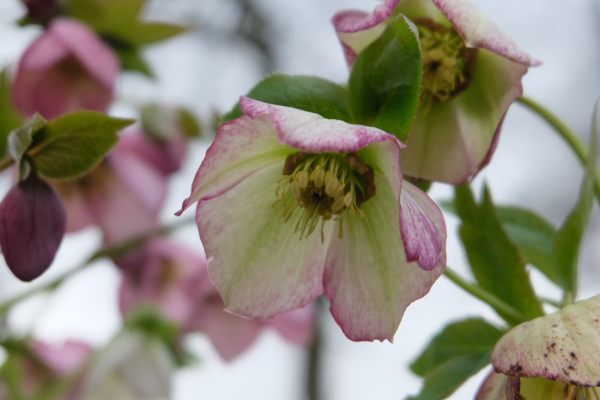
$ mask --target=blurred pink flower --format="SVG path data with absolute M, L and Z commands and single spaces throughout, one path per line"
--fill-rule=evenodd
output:
M 113 98 L 113 92 L 119 72 L 119 63 L 111 49 L 105 44 L 86 26 L 73 20 L 65 19 L 57 19 L 49 26 L 48 30 L 33 42 L 23 55 L 19 64 L 13 87 L 13 98 L 17 107 L 24 113 L 29 115 L 37 112 L 49 119 L 71 111 L 82 109 L 90 109 L 105 112 Z
M 239 355 L 252 345 L 264 328 L 269 327 L 273 328 L 289 341 L 301 345 L 307 345 L 312 337 L 314 320 L 314 314 L 312 305 L 296 311 L 282 314 L 268 321 L 244 319 L 224 311 L 224 304 L 208 276 L 206 259 L 186 248 L 164 240 L 153 240 L 146 245 L 144 252 L 137 254 L 137 258 L 128 258 L 126 262 L 120 264 L 123 270 L 123 276 L 120 291 L 120 307 L 123 313 L 129 312 L 139 306 L 154 306 L 163 317 L 180 327 L 182 333 L 201 331 L 206 333 L 217 351 L 224 360 L 229 361 Z
M 160 142 L 148 138 L 143 132 L 133 129 L 123 133 L 117 145 L 111 152 L 105 162 L 85 177 L 76 181 L 56 184 L 65 204 L 67 215 L 67 230 L 72 232 L 93 224 L 101 228 L 106 243 L 115 243 L 146 232 L 156 226 L 157 218 L 166 198 L 168 175 L 178 169 L 185 152 L 185 140 L 180 137 L 176 137 Z
M 3 375 L 0 381 L 0 400 L 12 400 L 14 393 L 10 390 L 8 381 L 17 376 L 16 389 L 20 391 L 21 398 L 43 398 L 41 393 L 55 393 L 53 399 L 64 399 L 75 400 L 71 395 L 76 389 L 78 379 L 83 372 L 84 368 L 92 353 L 93 349 L 86 343 L 73 340 L 69 340 L 61 344 L 52 344 L 35 340 L 27 343 L 24 350 L 19 350 L 9 353 L 9 360 L 12 364 L 13 377 Z

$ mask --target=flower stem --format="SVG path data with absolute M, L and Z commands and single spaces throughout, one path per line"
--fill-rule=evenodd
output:
M 516 100 L 521 104 L 537 114 L 540 117 L 546 121 L 561 137 L 573 151 L 584 167 L 587 163 L 588 156 L 586 148 L 576 133 L 567 126 L 562 120 L 549 110 L 537 102 L 530 98 L 524 96 Z M 596 169 L 594 176 L 594 192 L 599 203 L 600 201 L 600 172 Z
M 165 235 L 172 232 L 178 228 L 194 222 L 194 218 L 183 218 L 156 228 L 140 235 L 124 241 L 115 245 L 105 246 L 92 253 L 86 260 L 42 285 L 30 288 L 20 293 L 14 297 L 4 302 L 0 303 L 0 316 L 5 314 L 16 304 L 34 295 L 45 292 L 55 290 L 65 281 L 71 277 L 86 269 L 88 265 L 102 258 L 115 258 L 123 255 L 128 252 L 137 248 L 142 245 L 148 240 L 156 236 Z
M 12 157 L 8 156 L 4 157 L 5 158 L 0 159 L 0 172 L 6 169 L 12 165 L 14 164 L 14 160 Z
M 321 353 L 323 344 L 322 340 L 323 328 L 322 324 L 323 314 L 323 310 L 325 306 L 324 302 L 322 298 L 318 298 L 315 303 L 315 314 L 314 331 L 312 340 L 308 350 L 308 354 L 306 364 L 306 398 L 309 400 L 321 400 L 321 386 L 320 382 L 321 374 L 321 366 L 322 362 L 321 357 Z
M 486 290 L 472 283 L 468 282 L 453 270 L 449 267 L 446 267 L 444 274 L 448 279 L 467 292 L 497 310 L 517 321 L 520 323 L 529 320 L 521 312 L 513 308 L 513 307 Z

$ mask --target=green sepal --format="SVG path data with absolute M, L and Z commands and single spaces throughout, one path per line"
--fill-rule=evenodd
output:
M 366 48 L 357 58 L 353 66 L 349 81 L 349 91 L 352 110 L 358 122 L 376 127 L 395 135 L 401 140 L 405 139 L 414 119 L 418 106 L 422 73 L 422 65 L 419 41 L 416 32 L 407 20 L 400 14 L 391 19 L 386 29 L 381 36 Z
M 347 92 L 344 87 L 324 79 L 311 76 L 273 74 L 265 78 L 260 82 L 246 95 L 250 98 L 272 104 L 296 108 L 304 111 L 316 113 L 328 119 L 335 119 L 352 122 Z M 238 103 L 230 112 L 223 116 L 222 122 L 227 122 L 242 115 L 241 109 Z

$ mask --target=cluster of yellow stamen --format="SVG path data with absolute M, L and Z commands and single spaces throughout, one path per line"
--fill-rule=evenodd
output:
M 373 177 L 373 170 L 355 154 L 316 154 L 296 153 L 287 157 L 283 171 L 283 175 L 276 190 L 276 200 L 274 206 L 281 206 L 283 210 L 283 217 L 286 223 L 298 209 L 303 213 L 297 219 L 295 231 L 300 233 L 301 238 L 306 238 L 312 234 L 320 223 L 321 236 L 323 241 L 325 223 L 332 220 L 339 221 L 338 228 L 339 237 L 343 235 L 343 218 L 347 212 L 350 222 L 355 214 L 363 215 L 360 209 L 361 204 L 374 195 L 375 189 Z
M 467 88 L 470 82 L 477 50 L 466 47 L 462 38 L 451 28 L 434 22 L 428 19 L 419 19 L 415 21 L 418 27 L 422 51 L 423 69 L 423 81 L 424 94 L 431 100 L 447 101 Z

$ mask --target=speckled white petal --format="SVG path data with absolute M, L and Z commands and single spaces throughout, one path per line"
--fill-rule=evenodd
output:
M 296 221 L 300 213 L 296 212 L 288 221 L 284 221 L 282 208 L 273 206 L 276 199 L 276 188 L 281 177 L 284 160 L 280 163 L 260 169 L 227 191 L 214 198 L 205 198 L 198 203 L 197 224 L 209 263 L 209 274 L 224 301 L 228 311 L 247 317 L 265 319 L 280 313 L 307 305 L 322 292 L 322 272 L 331 229 L 326 225 L 323 242 L 318 229 L 307 239 L 300 239 L 300 233 L 295 232 Z
M 312 153 L 335 152 L 356 152 L 372 143 L 380 142 L 388 140 L 396 140 L 395 137 L 377 128 L 351 124 L 338 120 L 326 119 L 317 114 L 288 107 L 275 105 L 266 103 L 243 96 L 240 101 L 241 108 L 247 116 L 256 120 L 269 121 L 274 127 L 280 142 L 301 151 Z
M 455 30 L 462 36 L 467 46 L 470 47 L 487 49 L 493 52 L 517 63 L 527 66 L 533 66 L 541 64 L 519 48 L 516 43 L 502 32 L 491 20 L 481 13 L 467 0 L 433 0 L 433 2 L 453 25 Z
M 492 363 L 497 371 L 505 374 L 526 377 L 540 377 L 583 386 L 600 386 L 600 308 L 600 295 L 566 307 L 555 313 L 526 322 L 512 329 L 497 343 L 492 356 Z
M 452 100 L 445 102 L 435 102 L 420 109 L 406 143 L 407 147 L 402 156 L 403 167 L 406 175 L 429 180 L 459 184 L 467 182 L 482 168 L 488 163 L 494 151 L 503 119 L 510 104 L 522 94 L 521 79 L 527 71 L 527 67 L 508 60 L 486 50 L 479 50 L 473 77 L 469 87 Z

